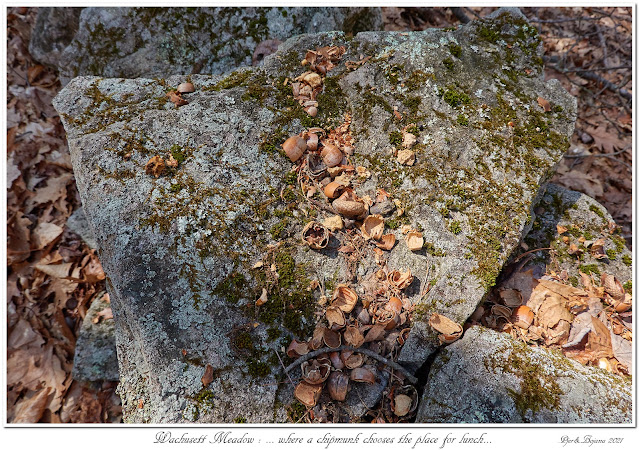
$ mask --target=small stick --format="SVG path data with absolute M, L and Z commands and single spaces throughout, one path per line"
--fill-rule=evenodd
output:
M 287 368 L 285 367 L 281 358 L 279 355 L 279 352 L 275 349 L 272 350 L 276 353 L 276 355 L 281 365 L 285 370 L 285 372 L 292 386 L 293 385 L 295 384 L 288 373 L 288 370 L 286 370 Z
M 415 385 L 418 381 L 417 378 L 412 375 L 403 367 L 397 363 L 386 358 L 370 350 L 366 349 L 343 345 L 337 348 L 324 348 L 314 351 L 302 356 L 285 368 L 285 372 L 287 373 L 302 363 L 322 354 L 327 353 L 345 350 L 349 350 L 354 352 L 358 352 L 377 360 L 390 367 L 402 373 L 407 378 L 409 382 Z

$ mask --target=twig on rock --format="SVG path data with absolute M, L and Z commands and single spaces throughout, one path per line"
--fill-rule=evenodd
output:
M 415 384 L 418 382 L 417 378 L 412 375 L 403 367 L 397 363 L 386 358 L 368 349 L 358 348 L 344 345 L 337 348 L 324 348 L 314 351 L 302 356 L 285 368 L 285 372 L 287 373 L 302 363 L 322 354 L 346 350 L 361 353 L 374 359 L 402 373 L 407 378 L 410 383 Z

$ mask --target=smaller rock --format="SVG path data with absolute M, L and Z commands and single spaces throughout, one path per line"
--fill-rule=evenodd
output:
M 100 319 L 100 313 L 111 306 L 106 297 L 102 295 L 94 300 L 85 317 L 77 339 L 75 352 L 74 363 L 72 374 L 74 379 L 81 381 L 119 381 L 119 375 L 117 355 L 115 341 L 115 327 L 113 319 Z
M 98 245 L 93 232 L 87 220 L 82 207 L 80 207 L 68 218 L 66 226 L 71 231 L 79 235 L 84 242 L 92 249 L 97 249 Z
M 376 203 L 370 207 L 370 214 L 375 214 L 385 216 L 392 214 L 395 209 L 395 204 L 391 200 L 387 199 L 383 201 Z
M 594 138 L 588 133 L 584 131 L 583 131 L 579 133 L 580 140 L 585 144 L 591 144 L 594 140 Z
M 541 348 L 532 348 L 508 335 L 474 325 L 466 331 L 462 339 L 446 347 L 434 361 L 424 391 L 415 422 L 462 423 L 632 423 L 632 383 L 630 379 L 611 374 L 598 368 L 585 366 L 564 357 L 561 353 Z

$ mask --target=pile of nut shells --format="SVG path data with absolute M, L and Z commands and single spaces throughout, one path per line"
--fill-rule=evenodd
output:
M 317 421 L 341 421 L 334 416 L 329 418 L 323 405 L 345 402 L 354 383 L 386 383 L 382 400 L 375 410 L 370 412 L 374 422 L 408 421 L 413 417 L 418 405 L 418 395 L 414 386 L 415 378 L 395 362 L 409 334 L 412 305 L 405 291 L 414 280 L 410 270 L 395 270 L 387 267 L 385 253 L 396 245 L 396 236 L 391 232 L 385 234 L 385 217 L 396 211 L 398 216 L 403 214 L 402 204 L 382 189 L 377 190 L 375 199 L 365 196 L 360 198 L 354 189 L 372 174 L 364 167 L 356 167 L 349 161 L 354 151 L 354 140 L 350 133 L 351 115 L 345 114 L 343 123 L 334 129 L 311 128 L 288 138 L 282 145 L 282 150 L 291 161 L 301 189 L 311 205 L 325 216 L 311 221 L 303 228 L 301 238 L 312 250 L 321 251 L 328 246 L 332 236 L 341 242 L 338 251 L 345 255 L 346 264 L 363 257 L 366 252 L 373 251 L 379 269 L 362 281 L 347 277 L 352 284 L 340 284 L 329 299 L 323 294 L 319 303 L 326 308 L 311 337 L 304 341 L 293 339 L 286 352 L 301 368 L 301 378 L 295 388 L 294 395 Z M 315 116 L 318 106 L 316 98 L 322 89 L 324 77 L 344 53 L 344 47 L 325 47 L 307 53 L 302 65 L 309 65 L 311 70 L 299 76 L 292 85 L 294 97 L 310 116 Z M 421 251 L 425 241 L 421 233 L 408 227 L 402 227 L 406 245 L 412 251 Z M 444 333 L 447 342 L 462 335 L 460 327 Z M 404 149 L 408 151 L 414 142 L 408 142 Z M 324 201 L 316 201 L 318 194 Z
M 306 341 L 293 340 L 286 351 L 290 358 L 301 359 L 301 380 L 295 388 L 295 396 L 301 403 L 310 408 L 318 404 L 322 392 L 326 392 L 332 401 L 345 402 L 352 383 L 362 383 L 373 384 L 380 381 L 380 370 L 386 370 L 391 379 L 389 391 L 394 393 L 393 400 L 388 407 L 398 419 L 408 419 L 416 410 L 418 401 L 416 389 L 407 382 L 407 375 L 402 371 L 396 371 L 384 363 L 396 358 L 409 333 L 410 301 L 399 299 L 414 280 L 409 270 L 404 272 L 381 269 L 374 275 L 377 282 L 374 297 L 369 295 L 360 298 L 354 289 L 346 285 L 339 285 L 333 292 L 322 319 L 316 326 L 312 337 Z M 310 354 L 315 354 L 313 358 L 304 358 Z

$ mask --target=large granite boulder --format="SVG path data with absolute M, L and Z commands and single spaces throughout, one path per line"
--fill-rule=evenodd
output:
M 532 348 L 504 333 L 500 333 L 476 325 L 466 331 L 463 338 L 442 350 L 432 365 L 420 405 L 416 421 L 440 423 L 599 423 L 632 423 L 632 379 L 611 374 L 603 369 L 584 366 L 565 357 L 560 353 L 541 348 Z
M 30 45 L 30 52 L 38 61 L 57 67 L 63 86 L 75 76 L 88 75 L 131 78 L 142 77 L 165 77 L 169 75 L 195 73 L 220 74 L 261 59 L 265 53 L 257 49 L 260 43 L 270 40 L 282 41 L 297 34 L 337 30 L 352 33 L 384 29 L 380 8 L 303 8 L 299 7 L 243 8 L 118 8 L 91 7 L 87 8 L 41 8 Z
M 285 138 L 313 126 L 329 130 L 341 124 L 348 112 L 355 147 L 349 162 L 362 168 L 352 185 L 358 196 L 374 198 L 381 189 L 397 201 L 395 212 L 384 210 L 387 232 L 395 233 L 399 242 L 385 257 L 389 269 L 410 270 L 416 279 L 403 294 L 413 306 L 412 329 L 398 359 L 409 371 L 416 371 L 439 346 L 438 336 L 426 323 L 434 311 L 463 324 L 493 284 L 502 266 L 532 225 L 531 210 L 568 143 L 576 113 L 576 103 L 555 80 L 543 82 L 540 41 L 535 30 L 517 10 L 500 11 L 491 18 L 455 29 L 408 33 L 365 32 L 352 38 L 339 32 L 302 35 L 288 40 L 258 68 L 238 70 L 225 76 L 198 75 L 136 80 L 79 77 L 70 82 L 54 101 L 66 128 L 80 196 L 98 242 L 115 318 L 124 414 L 130 422 L 233 421 L 263 422 L 285 420 L 292 393 L 275 352 L 294 338 L 308 339 L 321 312 L 319 289 L 311 289 L 313 279 L 326 289 L 345 282 L 362 294 L 379 267 L 371 244 L 361 246 L 356 263 L 337 250 L 346 234 L 336 232 L 325 249 L 316 251 L 301 245 L 300 230 L 313 218 L 323 220 L 328 202 L 321 196 L 309 200 L 298 190 L 290 161 L 278 150 Z M 292 97 L 290 82 L 306 70 L 300 63 L 307 51 L 325 46 L 345 46 L 345 55 L 323 82 L 318 115 L 312 119 Z M 176 108 L 164 94 L 188 78 L 196 86 L 186 105 Z M 394 154 L 402 147 L 402 131 L 417 137 L 414 165 L 401 165 Z M 155 154 L 180 163 L 157 178 L 145 172 L 145 165 Z M 424 249 L 411 253 L 404 242 L 402 224 L 423 232 Z M 254 304 L 263 288 L 268 290 L 268 301 L 258 308 Z M 207 366 L 213 380 L 204 387 L 201 380 Z M 552 105 L 548 112 L 536 101 L 540 96 Z

